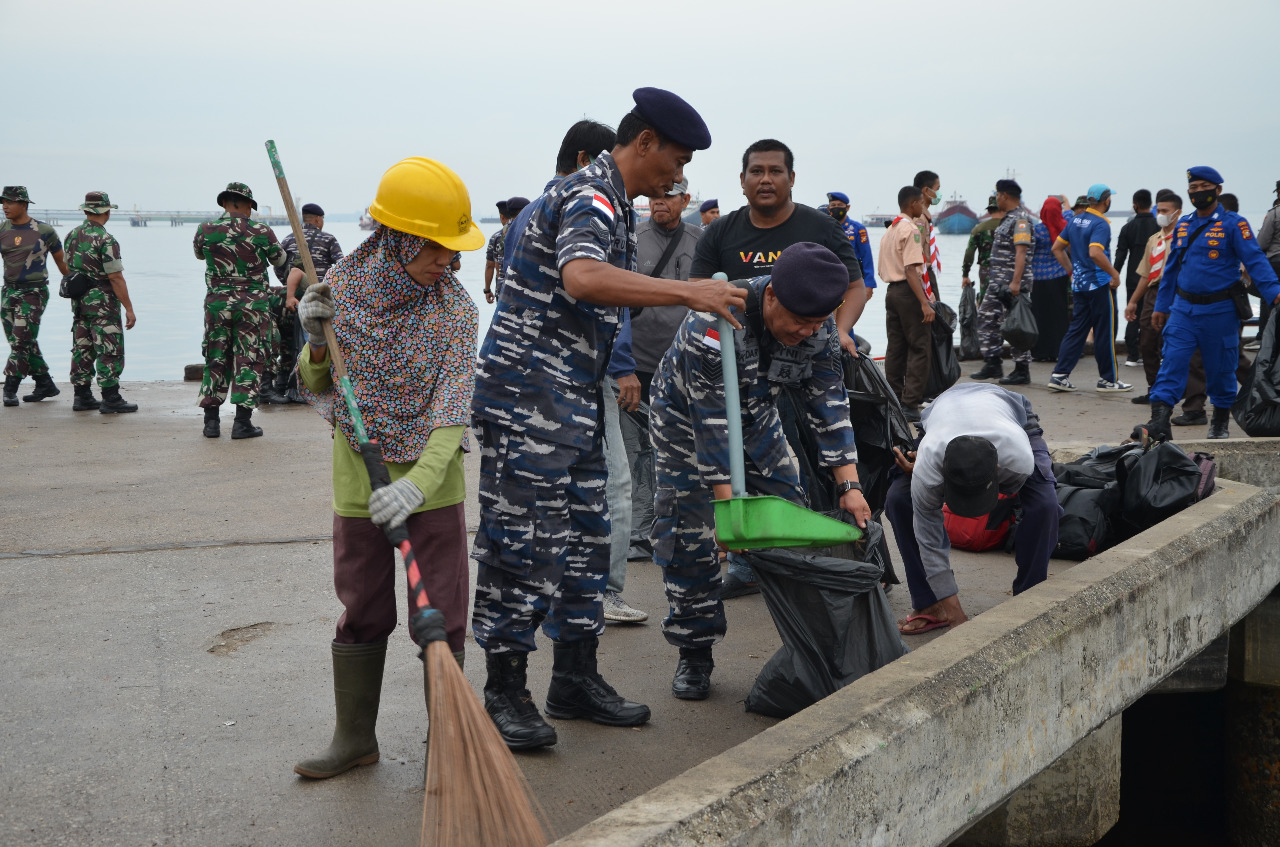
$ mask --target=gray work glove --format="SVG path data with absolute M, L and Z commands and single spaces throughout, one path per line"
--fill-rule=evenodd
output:
M 322 347 L 327 343 L 324 334 L 322 321 L 331 320 L 335 313 L 336 304 L 331 294 L 329 284 L 320 283 L 309 288 L 299 303 L 297 313 L 301 324 L 308 337 L 308 342 L 313 348 Z
M 372 522 L 385 529 L 392 528 L 402 525 L 413 511 L 424 503 L 424 494 L 409 480 L 403 478 L 372 492 L 368 504 Z

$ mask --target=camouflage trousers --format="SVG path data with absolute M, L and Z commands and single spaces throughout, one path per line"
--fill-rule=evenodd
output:
M 284 310 L 284 296 L 282 288 L 269 288 L 267 298 L 269 320 L 267 321 L 264 339 L 265 363 L 265 368 L 274 372 L 277 363 L 281 358 L 281 316 Z
M 1000 299 L 1000 295 L 1009 291 L 1008 287 L 992 284 L 987 289 L 979 305 L 978 314 L 978 331 L 982 358 L 987 359 L 1000 357 L 1004 341 L 1001 331 L 1007 309 Z M 1016 363 L 1031 363 L 1031 350 L 1012 348 L 1012 359 Z M 1020 292 L 1031 295 L 1033 284 L 1025 279 L 1020 285 Z
M 260 290 L 222 288 L 208 293 L 205 299 L 205 324 L 202 344 L 205 366 L 199 393 L 201 407 L 217 406 L 229 400 L 232 404 L 254 408 L 258 403 L 258 393 L 265 362 L 264 340 L 270 319 L 266 291 Z
M 479 492 L 480 522 L 471 553 L 478 566 L 472 623 L 477 642 L 489 653 L 534 651 L 538 625 L 553 640 L 569 642 L 595 638 L 604 632 L 602 605 L 610 564 L 610 524 L 605 493 L 607 470 L 599 433 L 589 451 L 566 446 L 479 419 L 473 429 L 481 451 Z
M 41 376 L 48 373 L 48 366 L 41 353 L 37 340 L 41 320 L 49 298 L 48 287 L 43 285 L 35 288 L 21 289 L 6 287 L 0 288 L 0 322 L 11 351 L 4 369 L 4 377 Z
M 100 388 L 109 388 L 118 386 L 125 362 L 124 336 L 120 302 L 114 292 L 95 287 L 87 292 L 78 300 L 72 300 L 72 338 L 70 380 L 74 386 L 90 386 L 96 369 Z
M 710 647 L 722 639 L 728 629 L 723 604 L 720 598 L 721 580 L 714 519 L 713 492 L 698 472 L 693 433 L 683 424 L 651 418 L 650 430 L 655 450 L 656 485 L 653 522 L 650 534 L 654 562 L 661 567 L 669 611 L 662 625 L 664 637 L 673 646 L 691 648 Z M 745 467 L 748 495 L 775 495 L 803 505 L 806 501 L 798 462 L 779 425 L 775 438 L 785 451 L 786 461 L 762 471 L 748 456 Z

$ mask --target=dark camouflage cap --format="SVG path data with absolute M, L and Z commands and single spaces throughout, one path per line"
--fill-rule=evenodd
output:
M 230 182 L 224 190 L 217 196 L 217 205 L 222 206 L 228 196 L 237 196 L 247 200 L 250 202 L 254 210 L 258 210 L 258 204 L 254 199 L 251 189 L 245 184 L 241 182 Z
M 111 203 L 109 196 L 105 191 L 91 191 L 85 194 L 85 202 L 79 206 L 80 210 L 94 214 L 101 214 L 107 212 L 112 209 L 118 209 L 117 205 Z
M 28 192 L 26 186 L 5 186 L 0 194 L 0 199 L 30 203 Z

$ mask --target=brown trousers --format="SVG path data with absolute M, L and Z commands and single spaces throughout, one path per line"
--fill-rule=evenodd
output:
M 889 385 L 905 407 L 918 408 L 922 402 L 931 366 L 932 347 L 931 342 L 931 325 L 923 322 L 922 306 L 906 281 L 889 283 L 885 297 L 887 344 L 885 358 L 885 372 Z
M 345 610 L 338 621 L 334 641 L 341 644 L 373 643 L 386 640 L 397 625 L 396 586 L 407 593 L 407 581 L 404 572 L 382 530 L 369 519 L 341 517 L 335 514 L 333 527 L 334 581 L 337 595 Z M 430 604 L 444 615 L 448 642 L 451 652 L 462 652 L 470 608 L 468 585 L 468 547 L 463 503 L 410 515 L 406 523 L 414 553 Z M 410 597 L 409 617 L 418 611 Z

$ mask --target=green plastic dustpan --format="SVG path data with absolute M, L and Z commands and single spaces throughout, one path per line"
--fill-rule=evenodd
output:
M 788 547 L 826 547 L 858 540 L 864 535 L 858 527 L 817 513 L 780 497 L 772 496 L 746 497 L 745 472 L 739 389 L 736 366 L 735 340 L 732 326 L 725 317 L 719 317 L 718 322 L 724 379 L 732 498 L 714 501 L 716 539 L 731 550 Z

